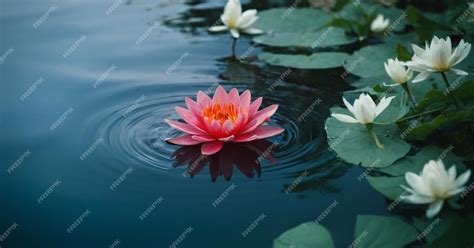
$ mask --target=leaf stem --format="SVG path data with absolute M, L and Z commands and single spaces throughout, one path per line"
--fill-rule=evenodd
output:
M 410 116 L 406 117 L 402 119 L 399 119 L 397 122 L 405 121 L 406 120 L 420 116 L 433 113 L 437 112 L 444 109 L 444 107 L 442 108 L 440 108 L 432 110 L 425 112 L 420 113 Z
M 413 109 L 415 109 L 417 103 L 416 102 L 414 98 L 409 89 L 408 84 L 407 82 L 403 84 L 401 84 L 403 88 L 409 97 L 413 105 Z
M 236 47 L 236 43 L 237 39 L 235 38 L 233 38 L 232 49 L 232 57 L 236 58 L 234 57 L 236 57 L 236 51 L 235 53 Z
M 451 86 L 446 76 L 445 72 L 440 72 L 443 78 L 445 84 L 447 88 L 445 89 L 450 90 L 451 88 Z M 461 107 L 457 100 L 457 99 L 454 95 L 448 94 L 451 95 L 452 100 L 458 110 L 461 110 Z
M 367 124 L 365 124 L 368 131 L 371 135 L 373 139 L 376 146 L 380 149 L 384 149 L 384 145 L 380 143 L 380 142 L 377 136 L 373 130 L 373 124 L 371 123 Z

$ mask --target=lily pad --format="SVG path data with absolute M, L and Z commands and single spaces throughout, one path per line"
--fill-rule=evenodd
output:
M 331 248 L 335 247 L 334 242 L 331 235 L 327 229 L 320 225 L 315 222 L 307 222 L 288 230 L 275 239 L 273 245 L 274 248 L 286 248 L 291 247 L 306 248 L 323 247 L 327 248 Z
M 330 27 L 317 31 L 310 32 L 304 31 L 303 32 L 291 31 L 263 35 L 257 37 L 253 39 L 254 42 L 265 45 L 269 46 L 278 47 L 295 47 L 312 48 L 310 49 L 344 45 L 356 42 L 357 38 L 356 37 L 347 35 L 343 29 L 331 27 Z
M 459 215 L 452 211 L 443 211 L 435 218 L 428 218 L 424 215 L 421 217 L 413 218 L 413 223 L 416 228 L 421 232 L 427 230 L 431 230 L 425 234 L 425 238 L 427 241 L 427 243 L 431 243 L 440 237 L 449 230 L 451 226 L 461 219 Z
M 453 165 L 456 165 L 458 174 L 463 173 L 466 169 L 461 160 L 451 153 L 452 148 L 443 149 L 433 146 L 427 146 L 414 155 L 405 158 L 396 162 L 391 166 L 383 168 L 377 168 L 376 170 L 387 175 L 388 176 L 369 176 L 367 179 L 370 185 L 376 190 L 391 200 L 396 200 L 404 191 L 400 185 L 407 185 L 404 177 L 406 172 L 412 172 L 418 174 L 421 172 L 425 164 L 430 160 L 442 159 L 447 169 Z
M 403 159 L 398 161 L 391 166 L 379 169 L 377 170 L 382 172 L 391 176 L 404 176 L 406 172 L 412 172 L 417 173 L 421 172 L 425 164 L 431 160 L 441 159 L 444 163 L 447 169 L 453 165 L 456 165 L 456 167 L 458 174 L 462 173 L 466 169 L 461 159 L 454 155 L 452 152 L 453 147 L 449 147 L 445 149 L 440 148 L 435 146 L 428 146 L 423 148 L 413 156 L 408 156 Z
M 348 55 L 344 53 L 334 52 L 326 52 L 322 53 L 315 53 L 309 56 L 303 55 L 280 54 L 266 53 L 262 53 L 258 56 L 260 60 L 262 60 L 272 65 L 279 66 L 295 68 L 300 69 L 325 69 L 341 67 L 344 61 Z
M 412 242 L 417 238 L 418 234 L 417 230 L 412 226 L 399 219 L 391 217 L 368 215 L 358 215 L 354 235 L 354 242 L 357 242 L 357 247 L 372 248 L 377 248 L 381 247 L 388 248 L 400 248 Z
M 266 34 L 292 32 L 304 32 L 315 31 L 322 28 L 330 21 L 331 17 L 329 14 L 323 11 L 309 8 L 275 8 L 268 10 L 262 11 L 258 13 L 259 18 L 253 26 L 260 29 L 262 29 Z
M 406 155 L 410 149 L 410 145 L 400 138 L 400 130 L 395 124 L 385 125 L 374 125 L 373 130 L 377 135 L 380 141 L 386 148 L 380 149 L 375 145 L 372 137 L 369 133 L 364 125 L 360 124 L 343 123 L 331 116 L 326 122 L 326 129 L 330 146 L 337 154 L 339 157 L 349 163 L 360 165 L 364 167 L 371 167 L 380 168 L 388 166 L 398 159 Z M 334 113 L 351 114 L 346 109 L 334 108 L 330 110 Z
M 368 179 L 367 180 L 372 187 L 386 197 L 392 200 L 396 200 L 402 195 L 407 194 L 403 188 L 402 189 L 400 185 L 406 185 L 406 183 L 405 178 L 401 176 L 397 177 L 391 177 L 381 176 L 373 177 L 375 176 L 370 176 L 366 178 Z
M 395 45 L 391 44 L 382 44 L 380 45 L 368 46 L 361 49 L 353 53 L 344 63 L 344 67 L 346 71 L 351 73 L 360 77 L 383 77 L 386 73 L 384 67 L 384 63 L 387 59 L 396 57 L 396 49 Z

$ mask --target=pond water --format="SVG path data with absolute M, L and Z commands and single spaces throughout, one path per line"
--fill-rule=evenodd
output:
M 273 239 L 286 230 L 303 222 L 319 219 L 331 232 L 338 247 L 346 247 L 353 241 L 353 229 L 357 214 L 389 215 L 384 197 L 375 192 L 362 177 L 363 169 L 340 162 L 328 148 L 324 128 L 330 107 L 341 103 L 341 92 L 349 88 L 340 78 L 341 70 L 287 72 L 286 68 L 271 67 L 257 61 L 248 62 L 263 49 L 252 44 L 247 36 L 239 40 L 237 54 L 243 61 L 230 59 L 231 38 L 229 34 L 210 35 L 206 29 L 219 18 L 224 1 L 184 3 L 177 1 L 41 1 L 22 1 L 9 0 L 1 2 L 1 54 L 8 54 L 1 64 L 1 109 L 0 234 L 16 222 L 19 226 L 1 243 L 2 247 L 168 247 L 174 244 L 180 247 L 271 247 Z M 164 122 L 165 118 L 178 119 L 173 107 L 184 106 L 184 96 L 194 97 L 198 89 L 212 93 L 218 84 L 227 88 L 250 89 L 253 98 L 264 96 L 264 105 L 279 104 L 279 109 L 270 122 L 286 129 L 285 133 L 269 140 L 274 148 L 273 156 L 278 162 L 262 161 L 260 176 L 251 173 L 248 168 L 228 168 L 218 178 L 206 166 L 191 178 L 186 171 L 186 166 L 176 166 L 174 154 L 179 147 L 168 144 L 163 139 L 179 135 Z M 267 1 L 252 1 L 243 7 L 269 8 Z M 230 149 L 232 156 L 257 156 L 237 149 Z

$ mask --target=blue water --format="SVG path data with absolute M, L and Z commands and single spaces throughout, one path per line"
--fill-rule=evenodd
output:
M 352 241 L 356 214 L 388 214 L 383 197 L 372 189 L 365 180 L 359 180 L 362 169 L 340 162 L 328 148 L 323 125 L 331 107 L 340 103 L 341 92 L 349 87 L 339 79 L 340 71 L 294 71 L 280 82 L 278 78 L 287 69 L 271 67 L 257 61 L 248 62 L 263 48 L 253 47 L 248 37 L 239 40 L 237 56 L 252 50 L 243 62 L 230 59 L 231 37 L 227 34 L 210 35 L 205 29 L 217 20 L 224 1 L 184 3 L 177 1 L 27 1 L 7 0 L 1 2 L 0 17 L 1 32 L 0 145 L 0 235 L 9 230 L 7 237 L 0 242 L 0 247 L 169 247 L 174 244 L 178 247 L 271 247 L 273 239 L 286 230 L 303 222 L 314 220 L 336 201 L 338 205 L 320 222 L 330 230 L 338 247 L 348 246 Z M 275 164 L 262 160 L 261 173 L 237 166 L 213 179 L 208 165 L 191 178 L 186 171 L 187 165 L 177 166 L 173 155 L 179 147 L 165 143 L 164 139 L 179 134 L 163 122 L 164 118 L 178 119 L 173 106 L 184 106 L 184 96 L 193 97 L 198 90 L 212 92 L 219 83 L 226 88 L 250 89 L 254 97 L 263 96 L 265 106 L 276 103 L 281 106 L 270 123 L 286 128 L 286 133 L 268 140 L 276 144 L 273 156 L 279 161 Z M 243 6 L 263 9 L 273 5 L 263 1 L 255 1 Z M 243 171 L 254 175 L 249 178 Z

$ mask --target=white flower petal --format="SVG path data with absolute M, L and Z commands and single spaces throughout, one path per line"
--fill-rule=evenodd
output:
M 243 29 L 242 32 L 244 32 L 244 33 L 253 35 L 262 34 L 263 32 L 262 30 L 255 28 L 245 28 L 247 29 Z
M 343 96 L 343 102 L 347 109 L 352 113 L 353 113 L 354 108 L 353 107 Z
M 240 35 L 238 30 L 236 29 L 230 29 L 230 32 L 233 37 L 237 39 L 238 39 Z
M 412 204 L 424 204 L 431 203 L 434 201 L 431 197 L 423 195 L 415 194 L 407 196 L 405 196 L 403 197 L 404 201 L 405 201 Z
M 220 26 L 213 26 L 208 29 L 209 31 L 214 32 L 219 32 L 228 30 L 228 27 L 224 25 Z
M 383 97 L 380 101 L 379 104 L 376 106 L 375 111 L 375 116 L 377 116 L 381 113 L 388 107 L 390 103 L 395 97 L 396 96 L 392 96 L 387 98 Z
M 227 24 L 228 25 L 232 26 L 236 25 L 238 20 L 241 15 L 242 11 L 242 8 L 239 0 L 228 0 L 227 4 L 225 6 L 223 15 L 223 19 L 225 19 Z
M 247 28 L 253 24 L 258 18 L 256 16 L 257 10 L 253 9 L 249 10 L 247 10 L 244 12 L 242 14 L 239 18 L 237 22 L 237 27 L 241 29 L 243 29 Z
M 423 81 L 429 77 L 431 73 L 432 72 L 420 72 L 413 80 L 412 82 L 415 83 Z
M 359 121 L 352 117 L 344 114 L 332 114 L 331 116 L 335 117 L 338 120 L 342 122 L 349 123 L 358 123 Z
M 426 195 L 431 195 L 429 189 L 428 191 L 427 184 L 426 186 L 422 177 L 411 172 L 407 172 L 406 174 L 405 172 L 405 178 L 407 182 L 412 189 L 419 194 Z
M 429 205 L 429 207 L 426 212 L 426 216 L 429 218 L 431 218 L 438 214 L 442 208 L 444 201 L 442 200 L 437 200 Z
M 462 70 L 457 69 L 453 68 L 449 69 L 454 72 L 458 75 L 467 76 L 468 74 L 468 73 Z
M 468 170 L 462 174 L 455 180 L 454 185 L 457 188 L 462 186 L 469 180 L 471 172 L 472 171 Z

